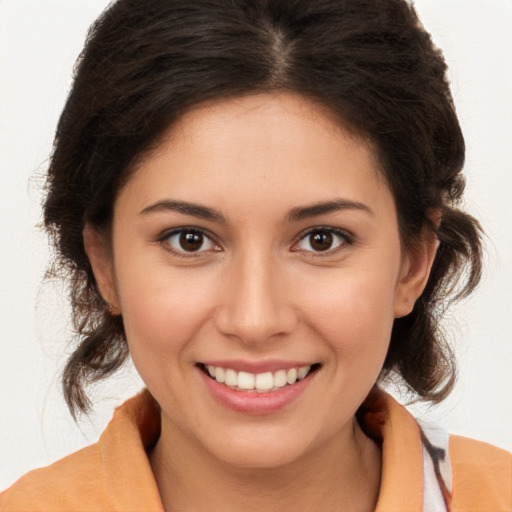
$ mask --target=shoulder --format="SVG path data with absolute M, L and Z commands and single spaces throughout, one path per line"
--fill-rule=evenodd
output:
M 484 442 L 455 435 L 451 435 L 449 441 L 449 452 L 452 468 L 453 483 L 452 494 L 452 506 L 454 511 L 479 511 L 490 510 L 503 512 L 512 511 L 512 454 L 504 450 Z
M 89 496 L 88 510 L 98 510 L 95 495 L 102 484 L 101 467 L 101 452 L 96 445 L 91 445 L 48 466 L 31 471 L 22 477 L 8 489 L 0 495 L 0 508 L 1 512 L 30 510 L 37 511 L 77 510 L 77 497 L 82 497 L 79 505 L 83 508 L 83 496 Z
M 461 512 L 512 512 L 512 454 L 490 444 L 456 435 L 450 435 L 442 428 L 435 424 L 416 419 L 408 410 L 388 395 L 380 391 L 372 394 L 363 406 L 365 430 L 373 437 L 382 440 L 383 452 L 383 482 L 380 505 L 391 503 L 391 506 L 383 506 L 377 510 L 406 510 L 399 507 L 407 494 L 411 502 L 417 504 L 423 500 L 422 510 Z M 413 485 L 419 490 L 417 496 L 409 491 Z M 411 505 L 407 510 L 420 510 L 419 505 L 415 508 Z
M 160 430 L 160 411 L 155 401 L 146 390 L 119 407 L 98 442 L 56 462 L 50 466 L 32 471 L 21 478 L 11 487 L 0 496 L 0 512 L 112 512 L 117 510 L 137 512 L 162 511 L 158 490 L 146 451 L 157 440 Z

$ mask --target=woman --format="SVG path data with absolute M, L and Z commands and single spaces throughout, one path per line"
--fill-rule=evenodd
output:
M 63 387 L 72 413 L 89 409 L 85 386 L 114 372 L 130 355 L 148 390 L 121 407 L 98 443 L 51 466 L 29 474 L 2 495 L 1 510 L 251 510 L 256 508 L 310 510 L 510 510 L 510 454 L 490 446 L 421 429 L 411 416 L 379 388 L 387 377 L 397 374 L 417 397 L 435 402 L 447 396 L 454 382 L 453 359 L 436 326 L 447 301 L 471 293 L 480 276 L 480 229 L 476 221 L 458 208 L 464 187 L 461 173 L 465 148 L 445 77 L 445 63 L 405 1 L 140 2 L 119 0 L 94 25 L 79 65 L 76 80 L 61 118 L 49 172 L 44 222 L 58 249 L 58 263 L 71 281 L 74 319 L 82 341 L 66 365 Z M 453 291 L 464 271 L 468 279 Z

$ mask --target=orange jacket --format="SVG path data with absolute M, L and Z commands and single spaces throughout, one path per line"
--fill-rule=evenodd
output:
M 361 409 L 361 420 L 367 433 L 382 442 L 383 463 L 381 486 L 376 512 L 512 512 L 512 454 L 484 443 L 456 436 L 446 437 L 449 453 L 442 452 L 442 435 L 421 428 L 409 412 L 388 395 L 381 391 L 371 394 Z M 160 416 L 158 407 L 148 392 L 144 391 L 121 406 L 97 443 L 81 450 L 45 468 L 35 470 L 25 475 L 0 496 L 0 511 L 5 512 L 64 512 L 163 511 L 157 487 L 145 449 L 151 446 L 159 434 Z

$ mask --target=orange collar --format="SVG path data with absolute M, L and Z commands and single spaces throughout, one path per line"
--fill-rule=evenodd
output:
M 135 509 L 137 504 L 144 503 L 145 510 L 160 510 L 161 505 L 155 481 L 144 449 L 155 443 L 160 429 L 159 407 L 148 392 L 144 392 L 128 401 L 117 410 L 113 419 L 98 443 L 102 452 L 105 487 L 109 489 L 112 496 L 119 496 L 116 506 Z M 423 512 L 423 461 L 420 429 L 414 419 L 406 409 L 384 392 L 378 390 L 371 393 L 362 407 L 365 430 L 373 437 L 382 441 L 383 463 L 380 492 L 376 512 Z
M 72 510 L 84 512 L 110 512 L 115 511 L 164 512 L 147 454 L 158 438 L 160 431 L 160 409 L 152 396 L 145 390 L 119 407 L 98 442 L 46 467 L 28 473 L 0 496 L 0 510 L 5 511 L 17 511 L 62 512 Z M 424 507 L 424 480 L 424 465 L 425 460 L 420 428 L 408 411 L 383 391 L 374 390 L 361 407 L 358 416 L 367 434 L 381 443 L 383 458 L 381 485 L 376 512 L 423 512 L 427 510 L 439 511 L 442 507 Z M 453 466 L 453 497 L 447 496 L 449 511 L 512 511 L 512 459 L 509 453 L 481 442 L 451 436 L 449 449 Z M 435 474 L 430 481 L 432 488 L 437 485 Z

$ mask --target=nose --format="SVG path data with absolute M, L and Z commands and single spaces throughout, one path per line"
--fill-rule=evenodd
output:
M 256 255 L 252 255 L 239 258 L 237 262 L 232 264 L 221 286 L 221 301 L 215 318 L 217 327 L 224 335 L 235 337 L 248 345 L 260 345 L 291 333 L 298 323 L 297 313 L 292 303 L 290 289 L 286 284 L 285 272 L 270 255 Z

